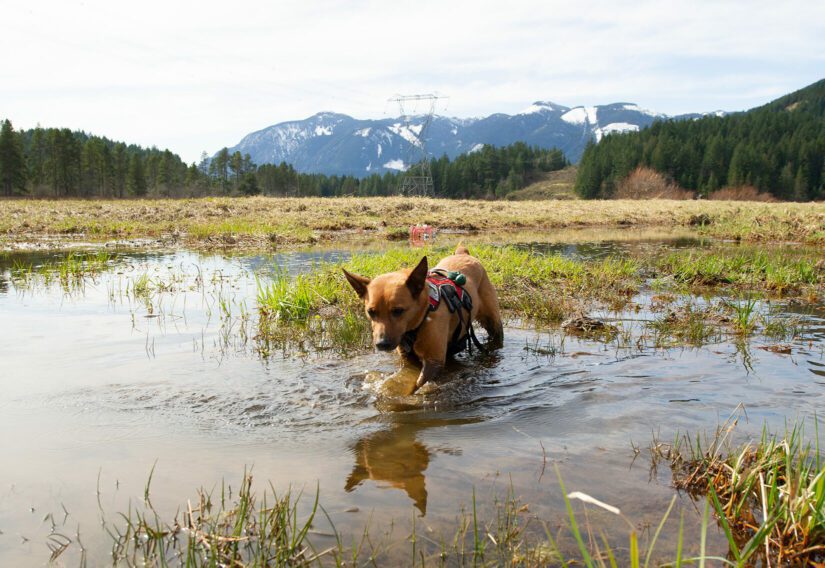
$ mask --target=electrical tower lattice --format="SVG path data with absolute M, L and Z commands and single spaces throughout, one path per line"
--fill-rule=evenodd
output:
M 417 95 L 398 95 L 387 100 L 398 104 L 405 131 L 409 134 L 410 148 L 408 158 L 405 163 L 409 165 L 400 183 L 399 190 L 402 195 L 409 196 L 432 197 L 436 194 L 433 179 L 425 143 L 427 131 L 432 122 L 437 101 L 446 97 L 435 94 L 419 94 Z M 409 109 L 409 104 L 422 102 L 428 105 L 428 110 L 424 113 L 406 112 L 405 103 Z M 417 116 L 423 119 L 420 125 L 413 125 L 412 121 Z

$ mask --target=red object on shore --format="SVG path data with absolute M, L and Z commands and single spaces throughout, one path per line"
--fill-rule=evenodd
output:
M 433 240 L 435 233 L 434 227 L 424 224 L 422 225 L 414 225 L 410 227 L 410 240 L 413 245 L 422 245 Z

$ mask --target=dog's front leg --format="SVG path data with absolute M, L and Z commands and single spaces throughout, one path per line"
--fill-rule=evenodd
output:
M 433 379 L 441 372 L 444 366 L 444 362 L 424 359 L 423 366 L 416 383 L 416 389 L 421 388 L 424 384 Z

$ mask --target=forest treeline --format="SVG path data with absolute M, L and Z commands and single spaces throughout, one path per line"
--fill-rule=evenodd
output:
M 661 121 L 638 132 L 605 136 L 598 144 L 589 144 L 579 164 L 576 188 L 578 194 L 586 198 L 608 198 L 613 196 L 620 183 L 639 166 L 649 167 L 663 174 L 682 188 L 692 190 L 705 197 L 724 187 L 752 186 L 781 200 L 806 201 L 825 198 L 825 79 L 751 111 L 721 117 L 709 116 L 697 120 Z
M 287 163 L 255 165 L 249 156 L 223 149 L 210 159 L 204 152 L 199 163 L 187 164 L 172 151 L 127 144 L 69 129 L 37 128 L 16 132 L 10 121 L 4 120 L 0 129 L 0 195 L 58 198 L 78 198 L 187 197 L 213 195 L 323 196 L 376 196 L 397 194 L 403 174 L 390 172 L 363 178 L 300 173 Z M 556 149 L 543 149 L 518 143 L 502 148 L 488 146 L 450 161 L 446 156 L 430 161 L 437 195 L 455 198 L 497 198 L 526 186 L 541 173 L 559 169 L 569 165 L 562 152 Z

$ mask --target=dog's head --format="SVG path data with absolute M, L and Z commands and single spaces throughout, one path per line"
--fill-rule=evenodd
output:
M 425 256 L 414 269 L 388 273 L 377 276 L 372 280 L 343 270 L 348 281 L 364 302 L 366 313 L 371 322 L 373 341 L 378 349 L 388 351 L 397 348 L 404 333 L 414 329 L 422 322 L 428 308 L 428 301 L 424 291 L 428 270 L 427 258 Z

